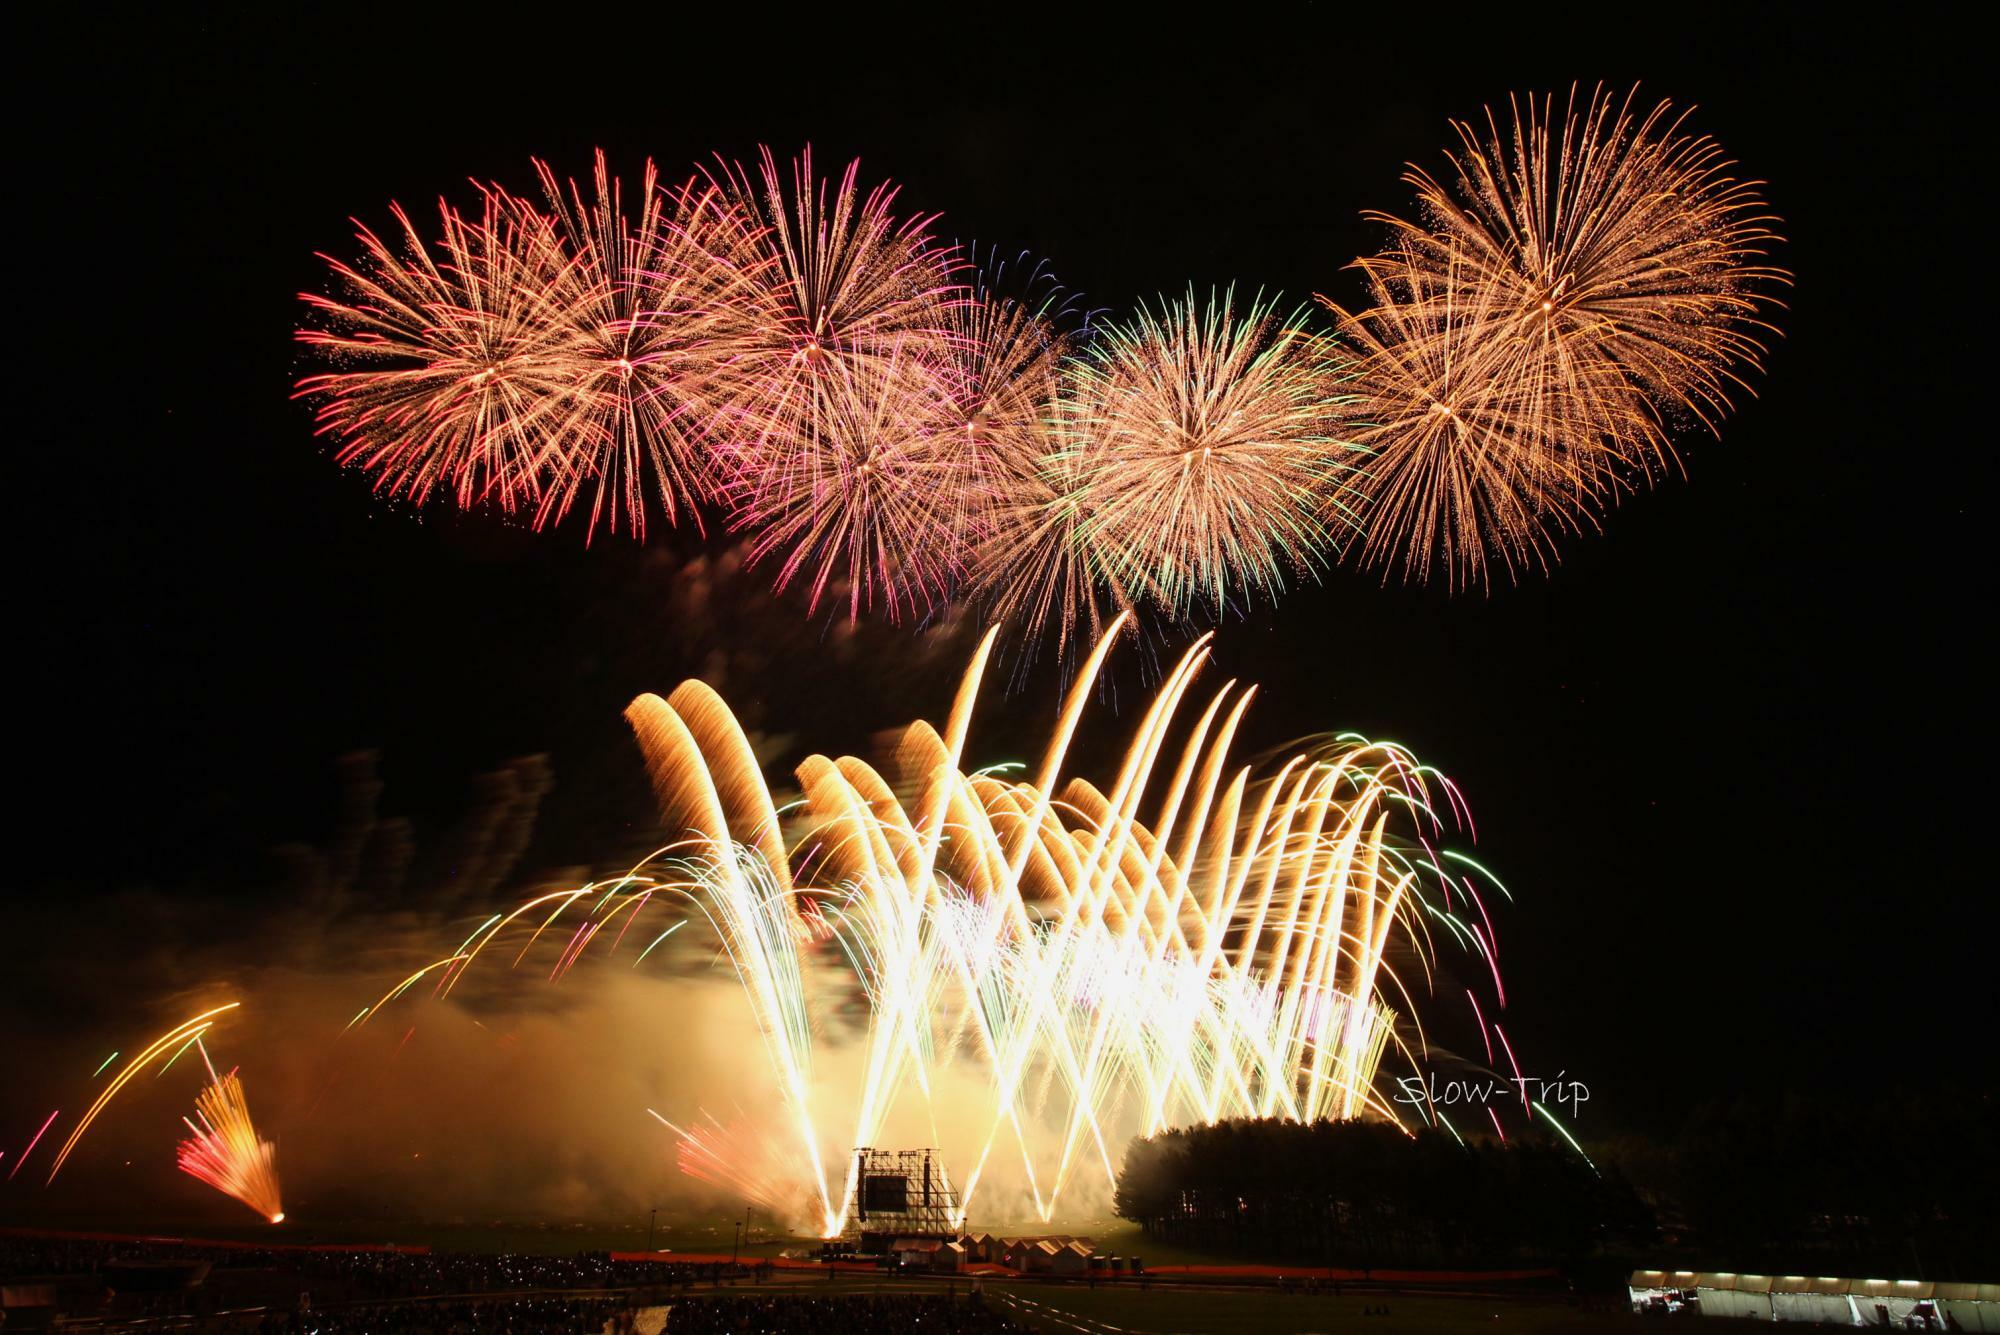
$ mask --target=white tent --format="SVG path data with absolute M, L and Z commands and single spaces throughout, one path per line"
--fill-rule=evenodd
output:
M 1857 1324 L 1848 1289 L 1850 1281 L 1838 1278 L 1793 1276 L 1783 1276 L 1773 1280 L 1771 1290 L 1772 1317 L 1777 1321 L 1810 1322 L 1844 1325 Z
M 1956 1321 L 1960 1329 L 1965 1331 L 2000 1332 L 2000 1284 L 1962 1283 L 1941 1282 L 1933 1285 L 1935 1299 L 1943 1314 Z
M 1772 1320 L 1774 1315 L 1771 1294 L 1772 1278 L 1767 1276 L 1726 1273 L 1705 1273 L 1700 1276 L 1696 1287 L 1702 1315 Z
M 1633 1312 L 1643 1313 L 1649 1309 L 1664 1306 L 1670 1311 L 1677 1311 L 1692 1295 L 1701 1276 L 1697 1271 L 1634 1271 L 1627 1281 Z
M 1053 1273 L 1070 1275 L 1083 1274 L 1087 1269 L 1091 1250 L 1087 1245 L 1071 1240 L 1060 1245 L 1050 1259 L 1050 1267 Z
M 1627 1285 L 1635 1312 L 1656 1306 L 1678 1306 L 1692 1292 L 1703 1315 L 1869 1327 L 1901 1327 L 1930 1320 L 1933 1328 L 1972 1331 L 2000 1332 L 2000 1284 L 1958 1283 L 1792 1276 L 1776 1277 L 1722 1273 L 1654 1270 L 1631 1272 Z
M 1859 1323 L 1864 1325 L 1903 1327 L 1920 1305 L 1932 1306 L 1933 1285 L 1922 1281 L 1906 1280 L 1869 1280 L 1849 1281 L 1849 1294 L 1855 1306 Z

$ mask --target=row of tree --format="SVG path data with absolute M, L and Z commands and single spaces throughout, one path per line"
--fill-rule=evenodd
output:
M 1628 1264 L 1760 1273 L 1848 1275 L 1991 1282 L 2000 1244 L 2000 1101 L 1988 1094 L 1939 1088 L 1922 1097 L 1875 1095 L 1747 1100 L 1698 1108 L 1674 1135 L 1593 1141 L 1594 1168 L 1567 1144 L 1523 1139 L 1462 1143 L 1442 1131 L 1419 1130 L 1413 1137 L 1382 1123 L 1243 1121 L 1172 1130 L 1129 1146 L 1117 1193 L 1117 1211 L 1164 1241 L 1263 1259 L 1339 1265 L 1502 1264 L 1535 1261 L 1609 1269 Z
M 1583 1257 L 1608 1237 L 1649 1233 L 1651 1217 L 1628 1184 L 1615 1174 L 1600 1175 L 1568 1147 L 1537 1143 L 1464 1144 L 1440 1130 L 1410 1136 L 1384 1123 L 1242 1120 L 1174 1130 L 1130 1144 L 1119 1181 L 1115 1208 L 1156 1237 L 1181 1244 L 1279 1261 L 1344 1266 L 1483 1264 Z

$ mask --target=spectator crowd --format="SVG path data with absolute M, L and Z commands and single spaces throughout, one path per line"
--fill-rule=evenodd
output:
M 637 1331 L 644 1308 L 669 1308 L 665 1335 L 824 1335 L 884 1331 L 905 1335 L 1005 1335 L 1028 1330 L 973 1295 L 965 1301 L 945 1294 L 689 1294 L 698 1285 L 719 1285 L 724 1278 L 770 1276 L 769 1263 L 743 1267 L 714 1262 L 614 1261 L 604 1252 L 561 1256 L 366 1250 L 235 1248 L 169 1240 L 0 1236 L 0 1279 L 30 1282 L 68 1295 L 71 1316 L 109 1322 L 119 1330 L 226 1332 L 230 1335 L 574 1335 Z
M 665 1335 L 869 1335 L 877 1331 L 914 1335 L 1010 1335 L 1031 1330 L 985 1304 L 976 1293 L 966 1302 L 945 1295 L 828 1296 L 761 1295 L 730 1298 L 699 1297 L 676 1301 L 668 1318 Z

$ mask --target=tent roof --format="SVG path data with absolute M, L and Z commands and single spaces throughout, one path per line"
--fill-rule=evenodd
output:
M 1725 1292 L 1805 1293 L 1876 1298 L 1891 1297 L 1914 1301 L 1938 1299 L 2000 1303 L 2000 1284 L 1972 1283 L 1935 1283 L 1926 1281 L 1797 1276 L 1777 1277 L 1719 1272 L 1640 1270 L 1629 1273 L 1628 1286 L 1637 1289 L 1674 1289 L 1699 1288 Z

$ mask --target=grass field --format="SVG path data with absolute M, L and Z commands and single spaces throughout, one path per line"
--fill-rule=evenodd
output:
M 581 1251 L 640 1251 L 648 1247 L 649 1221 L 644 1213 L 626 1219 L 558 1220 L 474 1220 L 318 1219 L 296 1216 L 277 1228 L 261 1224 L 244 1212 L 224 1215 L 136 1220 L 128 1216 L 70 1214 L 6 1221 L 68 1230 L 189 1237 L 253 1243 L 350 1245 L 389 1243 L 426 1246 L 443 1251 L 566 1255 Z M 978 1224 L 981 1230 L 1007 1235 L 1061 1231 L 1092 1238 L 1099 1252 L 1143 1257 L 1149 1265 L 1224 1263 L 1230 1258 L 1152 1242 L 1135 1224 L 1113 1219 L 1046 1224 Z M 730 1253 L 739 1216 L 670 1216 L 663 1211 L 651 1231 L 651 1247 L 681 1253 Z M 753 1215 L 741 1255 L 754 1258 L 815 1249 L 818 1240 L 785 1234 Z
M 1522 1335 L 1570 1335 L 1639 1329 L 1639 1319 L 1616 1307 L 1573 1306 L 1561 1300 L 1529 1297 L 1497 1299 L 1369 1294 L 1337 1297 L 1281 1293 L 1266 1288 L 1168 1287 L 1164 1280 L 1148 1291 L 1124 1282 L 1097 1287 L 987 1278 L 980 1283 L 988 1298 L 1045 1335 L 1286 1335 L 1291 1332 L 1512 1332 Z M 86 1230 L 289 1243 L 392 1243 L 428 1245 L 436 1250 L 568 1254 L 582 1250 L 639 1251 L 647 1245 L 647 1221 L 333 1221 L 278 1228 L 216 1226 L 216 1220 L 152 1220 L 144 1227 L 73 1217 L 49 1225 Z M 844 1275 L 824 1284 L 807 1272 L 780 1272 L 774 1285 L 739 1283 L 694 1292 L 724 1296 L 762 1291 L 838 1293 L 968 1291 L 972 1282 L 961 1278 L 947 1284 L 934 1279 Z M 1092 1237 L 1101 1252 L 1143 1256 L 1150 1266 L 1214 1262 L 1225 1258 L 1155 1244 L 1130 1224 L 1072 1225 Z M 651 1240 L 669 1258 L 678 1253 L 728 1254 L 736 1220 L 694 1220 L 661 1218 Z M 812 1249 L 813 1240 L 758 1232 L 753 1222 L 751 1238 L 740 1250 L 745 1260 Z M 1366 1312 L 1387 1305 L 1387 1317 Z
M 1571 1306 L 1555 1301 L 1379 1295 L 1340 1298 L 1284 1294 L 1263 1290 L 1223 1291 L 1141 1291 L 1038 1286 L 1008 1286 L 994 1291 L 1007 1309 L 1049 1335 L 1083 1332 L 1093 1335 L 1285 1335 L 1292 1332 L 1357 1332 L 1407 1333 L 1485 1331 L 1518 1335 L 1579 1335 L 1639 1328 L 1640 1320 L 1627 1312 Z M 1368 1309 L 1387 1306 L 1388 1315 L 1367 1316 Z
M 631 1220 L 425 1220 L 292 1218 L 277 1228 L 259 1223 L 246 1213 L 239 1217 L 153 1217 L 142 1219 L 113 1215 L 67 1214 L 5 1220 L 8 1224 L 74 1231 L 211 1239 L 258 1244 L 305 1245 L 399 1244 L 428 1246 L 439 1251 L 565 1255 L 581 1251 L 640 1251 L 648 1247 L 648 1218 L 642 1214 Z M 671 1218 L 663 1212 L 651 1234 L 651 1246 L 677 1252 L 730 1253 L 736 1219 Z M 749 1238 L 742 1247 L 744 1257 L 760 1257 L 817 1245 L 810 1240 L 777 1234 L 753 1218 Z
M 1556 1299 L 1492 1299 L 1385 1294 L 1333 1297 L 1284 1294 L 1262 1289 L 1087 1288 L 1020 1281 L 985 1280 L 981 1286 L 988 1301 L 1045 1335 L 1304 1335 L 1308 1332 L 1359 1332 L 1363 1335 L 1407 1335 L 1475 1331 L 1512 1335 L 1592 1335 L 1603 1332 L 1638 1331 L 1645 1323 L 1619 1306 L 1574 1306 Z M 696 1297 L 744 1295 L 760 1292 L 838 1294 L 945 1291 L 936 1280 L 849 1278 L 830 1283 L 723 1286 L 719 1291 L 697 1286 Z M 961 1279 L 950 1287 L 961 1299 L 968 1294 L 970 1283 Z M 1387 1315 L 1368 1312 L 1386 1306 Z
M 1286 1335 L 1291 1332 L 1516 1332 L 1526 1335 L 1578 1335 L 1639 1329 L 1641 1322 L 1620 1307 L 1532 1297 L 1496 1299 L 1369 1294 L 1336 1297 L 1282 1293 L 1264 1288 L 1134 1286 L 1128 1281 L 1098 1287 L 988 1278 L 981 1285 L 988 1298 L 1046 1335 Z M 69 1229 L 299 1244 L 398 1243 L 451 1251 L 569 1254 L 579 1251 L 638 1251 L 647 1248 L 648 1220 L 557 1221 L 507 1220 L 472 1221 L 360 1220 L 313 1221 L 273 1228 L 203 1219 L 156 1219 L 136 1228 L 133 1222 L 76 1217 L 38 1221 Z M 1092 1238 L 1100 1252 L 1142 1256 L 1150 1267 L 1219 1262 L 1229 1258 L 1158 1244 L 1124 1221 L 1095 1221 L 1066 1226 Z M 737 1220 L 661 1217 L 652 1233 L 652 1246 L 669 1258 L 676 1254 L 728 1254 Z M 935 1279 L 844 1275 L 825 1285 L 809 1273 L 781 1272 L 769 1291 L 799 1292 L 806 1283 L 819 1293 L 938 1292 L 947 1285 Z M 768 1233 L 753 1221 L 749 1240 L 740 1249 L 745 1260 L 814 1249 L 814 1240 Z M 715 1289 L 718 1296 L 759 1292 L 764 1286 L 744 1282 Z M 948 1286 L 962 1298 L 972 1285 L 961 1277 Z M 1024 1226 L 992 1228 L 1002 1235 L 1042 1230 Z M 1365 1314 L 1386 1304 L 1388 1316 Z

